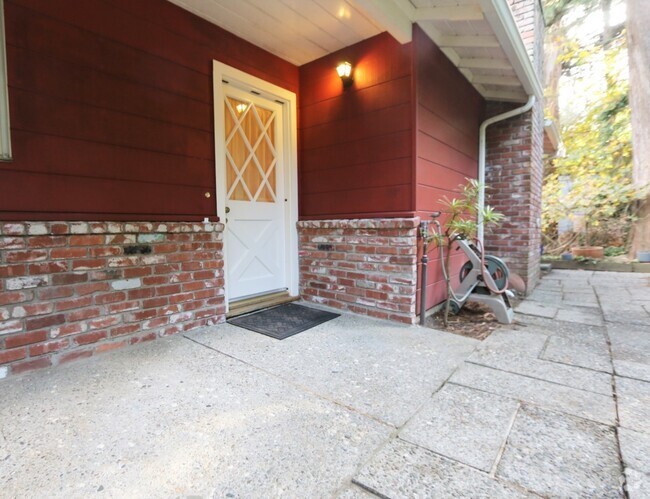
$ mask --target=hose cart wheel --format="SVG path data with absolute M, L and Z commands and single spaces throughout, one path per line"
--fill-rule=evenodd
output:
M 491 255 L 486 255 L 484 258 L 486 268 L 499 290 L 503 290 L 507 286 L 509 275 L 509 270 L 505 263 L 500 259 Z M 464 280 L 472 269 L 474 265 L 468 260 L 461 269 L 459 276 L 460 282 Z

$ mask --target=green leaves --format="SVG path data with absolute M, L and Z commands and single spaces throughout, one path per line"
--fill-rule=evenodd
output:
M 547 238 L 555 239 L 557 226 L 562 219 L 578 220 L 583 217 L 588 229 L 599 226 L 606 220 L 620 219 L 622 223 L 629 223 L 632 204 L 639 198 L 641 192 L 632 185 L 632 154 L 630 114 L 626 68 L 625 36 L 620 35 L 606 44 L 598 43 L 585 47 L 573 40 L 566 40 L 561 57 L 562 61 L 580 67 L 580 78 L 590 75 L 594 79 L 588 104 L 582 114 L 574 117 L 562 127 L 561 134 L 566 154 L 556 158 L 546 165 L 543 192 L 542 228 Z M 602 74 L 603 81 L 599 81 L 593 75 Z M 546 2 L 561 6 L 559 2 Z
M 445 238 L 450 240 L 458 236 L 465 238 L 475 238 L 478 228 L 479 213 L 483 220 L 485 230 L 497 224 L 503 220 L 504 216 L 489 206 L 485 206 L 482 211 L 479 210 L 478 201 L 480 191 L 483 187 L 476 179 L 467 179 L 467 184 L 459 186 L 461 197 L 449 199 L 445 196 L 442 201 L 446 208 L 445 211 L 448 216 L 447 220 L 443 227 L 445 237 L 436 239 L 435 241 L 437 245 L 443 244 Z

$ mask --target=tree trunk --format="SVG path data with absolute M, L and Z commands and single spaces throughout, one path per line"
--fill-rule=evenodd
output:
M 544 59 L 544 69 L 545 107 L 546 115 L 552 118 L 554 121 L 559 122 L 560 118 L 559 101 L 559 81 L 562 74 L 562 65 L 558 59 L 561 49 L 562 38 L 555 31 L 546 37 Z
M 650 182 L 650 90 L 648 86 L 650 79 L 650 32 L 648 28 L 650 24 L 650 11 L 647 0 L 627 0 L 627 30 L 628 42 L 630 96 L 633 154 L 633 177 L 634 185 L 645 190 L 646 196 L 644 200 L 639 203 L 638 219 L 633 229 L 632 242 L 629 255 L 634 258 L 638 250 L 650 250 L 650 190 L 648 186 Z

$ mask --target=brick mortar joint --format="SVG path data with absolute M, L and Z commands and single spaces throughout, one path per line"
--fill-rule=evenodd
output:
M 72 235 L 138 234 L 147 233 L 218 233 L 224 231 L 224 224 L 217 222 L 204 223 L 186 222 L 82 222 L 48 221 L 42 222 L 36 221 L 22 222 L 0 221 L 0 236 L 7 237 L 67 236 Z

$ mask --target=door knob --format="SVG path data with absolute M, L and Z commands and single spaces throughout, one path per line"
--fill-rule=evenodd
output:
M 229 213 L 230 212 L 230 208 L 228 207 L 225 208 L 225 213 Z

